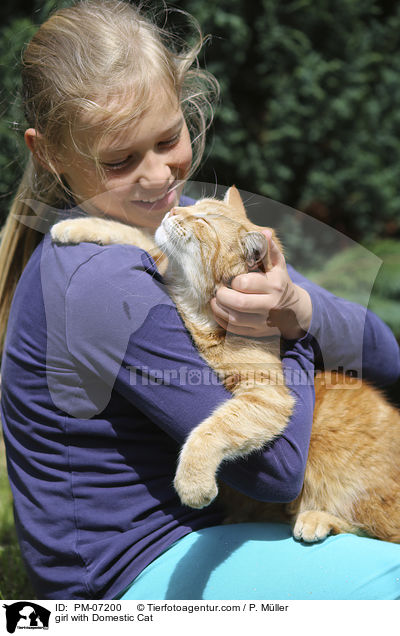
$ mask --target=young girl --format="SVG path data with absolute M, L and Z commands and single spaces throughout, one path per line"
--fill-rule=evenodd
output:
M 2 369 L 2 419 L 18 534 L 24 560 L 39 598 L 64 599 L 101 598 L 292 598 L 399 598 L 400 548 L 391 544 L 342 534 L 306 549 L 292 539 L 289 526 L 259 523 L 224 526 L 217 502 L 200 511 L 182 506 L 172 486 L 179 449 L 190 430 L 230 396 L 197 353 L 148 253 L 134 246 L 82 244 L 59 246 L 33 228 L 51 214 L 47 205 L 63 214 L 96 214 L 154 231 L 167 211 L 180 200 L 183 185 L 200 161 L 215 82 L 192 64 L 200 47 L 178 49 L 174 40 L 125 1 L 82 2 L 54 14 L 39 30 L 28 46 L 23 57 L 23 96 L 28 127 L 24 137 L 32 155 L 2 235 L 0 260 L 1 312 L 3 330 L 9 314 Z M 268 336 L 267 316 L 272 307 L 283 338 L 283 365 L 301 375 L 312 372 L 321 350 L 332 352 L 332 363 L 350 368 L 355 359 L 358 333 L 364 333 L 363 375 L 380 385 L 396 380 L 400 370 L 398 347 L 391 332 L 376 316 L 313 285 L 287 266 L 282 255 L 273 244 L 274 272 L 267 279 L 251 273 L 233 282 L 233 289 L 221 288 L 212 304 L 217 320 L 236 332 Z M 244 461 L 225 465 L 220 478 L 241 491 L 261 501 L 292 501 L 301 489 L 311 428 L 314 396 L 310 381 L 292 387 L 297 406 L 285 432 L 272 446 Z M 289 322 L 278 292 L 289 284 L 296 320 Z M 41 213 L 35 218 L 28 201 Z M 134 372 L 148 368 L 148 377 Z

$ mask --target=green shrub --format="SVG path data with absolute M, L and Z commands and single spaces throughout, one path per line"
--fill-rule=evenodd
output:
M 315 282 L 335 294 L 353 301 L 365 304 L 365 290 L 375 280 L 368 304 L 369 308 L 382 318 L 391 328 L 400 342 L 400 333 L 400 242 L 388 239 L 377 241 L 369 245 L 369 250 L 382 260 L 381 267 L 375 279 L 375 262 L 368 257 L 368 252 L 357 247 L 348 249 L 329 260 L 326 266 L 317 271 L 313 270 L 306 272 L 307 276 Z
M 215 34 L 205 56 L 207 67 L 221 80 L 222 98 L 214 129 L 214 139 L 210 139 L 208 163 L 201 174 L 201 180 L 230 184 L 234 182 L 243 189 L 264 195 L 310 213 L 357 240 L 368 241 L 375 236 L 400 236 L 400 192 L 398 186 L 400 173 L 400 60 L 398 53 L 398 34 L 400 30 L 400 5 L 368 0 L 296 0 L 285 2 L 274 0 L 219 0 L 217 7 L 206 0 L 181 0 L 173 3 L 193 14 L 199 21 L 205 33 Z
M 23 564 L 14 526 L 11 491 L 8 482 L 5 463 L 4 444 L 0 432 L 0 599 L 35 599 L 34 592 L 28 580 L 26 572 Z

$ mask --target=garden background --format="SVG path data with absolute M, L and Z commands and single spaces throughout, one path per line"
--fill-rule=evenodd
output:
M 195 178 L 199 181 L 227 185 L 234 183 L 243 190 L 278 201 L 300 212 L 295 216 L 297 231 L 281 237 L 295 265 L 297 255 L 307 253 L 306 274 L 332 291 L 356 301 L 359 288 L 371 277 L 374 284 L 368 306 L 389 324 L 400 340 L 400 4 L 394 0 L 222 0 L 176 0 L 165 5 L 187 11 L 198 20 L 204 33 L 213 35 L 204 48 L 200 62 L 220 80 L 221 96 L 206 150 L 206 160 Z M 20 52 L 38 26 L 53 9 L 72 4 L 68 2 L 4 0 L 0 7 L 0 222 L 4 220 L 21 175 L 25 159 L 23 140 L 24 122 L 18 98 Z M 0 598 L 33 598 L 20 559 L 13 526 L 11 500 L 6 477 L 4 451 L 0 441 Z M 356 242 L 325 263 L 318 254 L 317 240 L 301 230 L 310 216 Z M 378 276 L 357 261 L 357 243 L 383 260 Z M 172 13 L 171 22 L 185 29 L 185 19 L 180 13 Z M 399 404 L 399 384 L 388 393 Z M 162 4 L 149 1 L 151 7 Z

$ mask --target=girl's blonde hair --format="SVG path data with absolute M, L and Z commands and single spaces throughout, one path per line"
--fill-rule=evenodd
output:
M 167 91 L 179 99 L 191 136 L 193 149 L 192 174 L 199 164 L 204 150 L 205 132 L 211 121 L 213 112 L 212 104 L 218 93 L 218 85 L 214 77 L 197 66 L 197 56 L 204 42 L 197 24 L 188 16 L 197 31 L 196 43 L 189 47 L 144 14 L 143 7 L 137 7 L 124 0 L 84 0 L 70 7 L 58 10 L 43 24 L 27 46 L 22 59 L 22 96 L 27 124 L 38 132 L 35 157 L 30 156 L 25 172 L 1 235 L 0 256 L 0 338 L 4 337 L 12 296 L 21 273 L 34 248 L 40 241 L 42 232 L 35 228 L 35 216 L 27 200 L 39 201 L 54 207 L 66 205 L 71 199 L 72 194 L 57 171 L 57 158 L 72 145 L 76 152 L 91 156 L 101 171 L 95 149 L 82 148 L 76 143 L 75 134 L 82 126 L 91 126 L 90 122 L 100 123 L 97 141 L 139 119 L 157 96 L 158 91 Z M 124 97 L 129 95 L 128 106 L 124 109 Z M 132 93 L 136 100 L 132 109 Z M 121 104 L 117 109 L 111 105 L 116 103 Z

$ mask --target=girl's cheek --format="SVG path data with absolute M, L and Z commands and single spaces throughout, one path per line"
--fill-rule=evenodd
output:
M 105 177 L 104 184 L 106 190 L 118 192 L 124 189 L 124 187 L 128 187 L 132 184 L 134 180 L 134 176 L 130 173 L 126 173 L 122 175 L 113 174 L 111 173 Z
M 185 174 L 189 171 L 191 166 L 193 155 L 190 140 L 188 140 L 180 150 L 177 154 L 176 158 L 176 162 L 179 166 L 182 173 Z
M 181 137 L 180 142 L 175 149 L 175 162 L 180 165 L 181 170 L 187 172 L 190 168 L 192 162 L 193 156 L 191 141 L 189 132 L 185 124 Z

